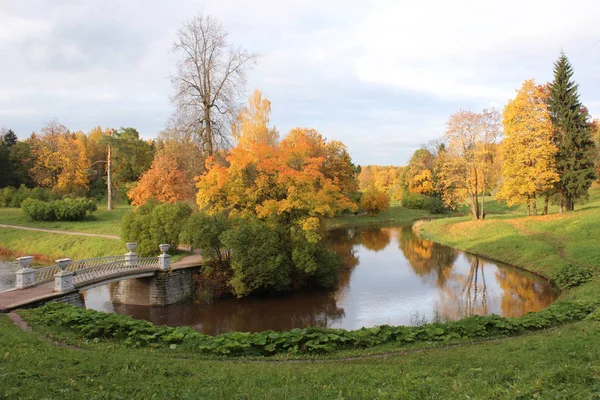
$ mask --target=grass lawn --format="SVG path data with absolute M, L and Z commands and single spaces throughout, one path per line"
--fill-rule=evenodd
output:
M 2 252 L 8 255 L 18 256 L 25 255 L 33 255 L 36 260 L 54 261 L 56 259 L 66 257 L 73 259 L 80 259 L 110 255 L 123 254 L 127 252 L 125 245 L 120 240 L 104 238 L 80 236 L 23 230 L 8 228 L 0 228 L 0 248 Z
M 436 217 L 441 217 L 444 215 L 435 215 L 423 210 L 415 210 L 401 207 L 399 202 L 392 202 L 388 210 L 376 216 L 371 216 L 367 214 L 359 215 L 347 214 L 332 218 L 327 221 L 327 227 L 331 229 L 334 228 L 369 225 L 374 224 L 384 224 L 389 223 L 408 224 L 418 219 Z
M 108 211 L 105 205 L 100 205 L 97 211 L 88 216 L 84 221 L 34 221 L 25 215 L 20 208 L 0 208 L 0 224 L 18 225 L 46 229 L 52 229 L 69 231 L 113 235 L 120 236 L 120 223 L 121 219 L 125 213 L 133 209 L 133 207 L 128 205 L 117 205 L 114 210 Z
M 501 341 L 450 348 L 439 348 L 402 355 L 356 360 L 341 360 L 326 362 L 256 362 L 205 360 L 186 357 L 175 357 L 164 351 L 153 353 L 110 343 L 85 346 L 80 350 L 60 347 L 42 338 L 37 332 L 23 333 L 5 316 L 0 316 L 0 396 L 9 399 L 71 398 L 122 399 L 174 398 L 181 399 L 405 399 L 444 399 L 561 398 L 584 399 L 595 398 L 600 391 L 600 322 L 587 320 L 548 331 Z

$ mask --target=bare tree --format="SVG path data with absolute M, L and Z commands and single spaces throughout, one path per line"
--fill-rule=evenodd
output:
M 199 145 L 211 156 L 215 150 L 229 144 L 229 129 L 236 116 L 238 107 L 237 100 L 243 93 L 246 82 L 246 73 L 256 62 L 258 55 L 247 52 L 244 48 L 231 46 L 226 39 L 228 35 L 218 20 L 210 15 L 200 14 L 189 21 L 178 31 L 177 38 L 173 46 L 173 51 L 180 56 L 177 66 L 177 74 L 170 78 L 175 89 L 175 94 L 172 99 L 177 108 L 173 123 L 181 129 L 193 133 Z

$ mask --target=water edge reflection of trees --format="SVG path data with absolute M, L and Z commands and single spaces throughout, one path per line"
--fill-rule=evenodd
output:
M 327 239 L 329 247 L 343 257 L 345 268 L 340 272 L 336 291 L 299 292 L 284 296 L 268 297 L 256 297 L 243 300 L 227 299 L 212 305 L 187 304 L 156 308 L 124 305 L 115 305 L 116 312 L 150 320 L 156 323 L 172 325 L 188 325 L 208 334 L 216 334 L 233 330 L 240 331 L 284 330 L 310 326 L 343 326 L 346 318 L 356 318 L 356 310 L 372 307 L 364 303 L 378 298 L 385 281 L 391 296 L 403 297 L 385 270 L 377 269 L 377 260 L 392 260 L 388 267 L 408 268 L 414 275 L 399 274 L 414 287 L 412 279 L 423 280 L 423 296 L 434 296 L 432 304 L 424 297 L 421 302 L 426 309 L 418 310 L 427 313 L 434 311 L 444 319 L 453 320 L 475 314 L 484 315 L 494 312 L 509 317 L 518 317 L 528 312 L 541 310 L 553 301 L 556 294 L 550 285 L 523 271 L 506 266 L 488 263 L 475 256 L 420 238 L 409 227 L 395 228 L 368 228 L 339 229 L 331 231 Z M 396 242 L 406 261 L 396 253 L 386 251 L 376 255 L 365 256 L 370 262 L 358 277 L 366 272 L 372 279 L 350 285 L 353 272 L 360 263 L 359 254 L 363 249 L 380 253 L 383 249 L 395 250 L 391 246 Z M 364 315 L 365 321 L 375 320 L 378 314 L 391 312 L 388 308 Z

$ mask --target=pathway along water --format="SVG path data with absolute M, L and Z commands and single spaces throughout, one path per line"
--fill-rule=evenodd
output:
M 176 326 L 188 326 L 208 334 L 218 334 L 230 331 L 286 330 L 311 326 L 356 329 L 384 324 L 397 325 L 412 325 L 439 318 L 453 320 L 474 314 L 484 315 L 493 313 L 509 317 L 516 317 L 546 308 L 558 294 L 548 281 L 522 270 L 478 257 L 417 237 L 410 227 L 377 227 L 331 230 L 328 239 L 331 247 L 344 256 L 346 269 L 340 273 L 338 285 L 334 290 L 296 293 L 289 295 L 264 298 L 234 299 L 222 300 L 210 305 L 192 304 L 180 304 L 163 307 L 152 307 L 112 304 L 111 299 L 111 284 L 84 293 L 87 307 L 103 311 L 129 315 L 135 318 L 148 320 L 154 323 Z

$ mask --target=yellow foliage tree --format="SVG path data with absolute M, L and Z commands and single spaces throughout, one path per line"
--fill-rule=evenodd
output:
M 38 185 L 48 187 L 58 193 L 65 194 L 76 193 L 80 194 L 87 189 L 89 184 L 88 173 L 90 165 L 85 144 L 86 138 L 82 132 L 71 133 L 62 125 L 52 122 L 42 129 L 41 135 L 37 135 L 33 145 L 32 154 L 35 160 L 31 172 Z
M 235 122 L 232 126 L 232 135 L 239 145 L 243 147 L 247 147 L 254 143 L 275 146 L 279 140 L 279 134 L 276 128 L 271 128 L 268 126 L 270 117 L 271 103 L 267 98 L 263 98 L 260 91 L 257 88 L 248 99 L 248 105 L 242 108 L 238 114 Z
M 442 154 L 438 154 L 438 158 L 443 162 L 440 169 L 439 177 L 443 200 L 448 206 L 455 207 L 459 203 L 468 199 L 470 203 L 473 217 L 479 219 L 485 217 L 483 203 L 479 203 L 479 197 L 484 198 L 486 192 L 496 186 L 496 180 L 492 179 L 496 161 L 491 152 L 501 133 L 500 116 L 496 110 L 483 110 L 479 113 L 462 110 L 452 115 L 448 122 L 448 128 L 444 137 L 448 145 Z
M 381 212 L 385 211 L 389 208 L 390 202 L 390 197 L 385 193 L 374 188 L 364 193 L 361 199 L 361 207 L 371 215 L 373 216 L 377 215 Z
M 527 80 L 523 84 L 516 97 L 507 104 L 503 113 L 503 122 L 505 138 L 502 143 L 500 154 L 502 161 L 502 186 L 496 197 L 501 200 L 506 200 L 509 205 L 520 204 L 527 204 L 530 213 L 537 215 L 536 199 L 537 195 L 551 189 L 559 177 L 555 167 L 554 158 L 558 149 L 552 141 L 552 125 L 547 105 L 548 93 L 545 87 L 536 85 L 534 80 Z

